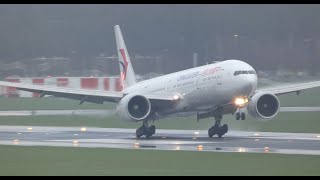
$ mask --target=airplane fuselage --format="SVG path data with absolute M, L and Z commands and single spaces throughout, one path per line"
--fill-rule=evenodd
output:
M 125 89 L 122 93 L 160 94 L 178 94 L 181 98 L 176 106 L 170 110 L 170 113 L 207 110 L 217 106 L 226 104 L 231 102 L 235 97 L 244 96 L 248 97 L 257 89 L 257 78 L 256 73 L 252 66 L 240 60 L 227 60 L 224 61 L 185 70 L 157 77 L 152 79 L 141 81 Z

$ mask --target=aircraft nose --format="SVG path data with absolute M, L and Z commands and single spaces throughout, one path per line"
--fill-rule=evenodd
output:
M 248 76 L 246 80 L 247 84 L 247 87 L 248 85 L 251 93 L 252 93 L 256 90 L 257 86 L 257 76 L 255 75 L 252 75 Z
M 247 76 L 243 76 L 238 80 L 240 81 L 242 85 L 240 86 L 241 88 L 241 90 L 239 90 L 239 93 L 242 93 L 240 94 L 248 96 L 250 95 L 256 90 L 257 84 L 257 78 L 255 76 L 251 75 Z

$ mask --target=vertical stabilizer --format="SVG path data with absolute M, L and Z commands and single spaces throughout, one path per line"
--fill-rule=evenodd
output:
M 125 43 L 123 39 L 122 33 L 119 25 L 115 25 L 117 26 L 114 26 L 116 41 L 120 69 L 120 74 L 122 82 L 123 82 L 124 88 L 128 87 L 136 83 L 136 79 L 135 74 L 133 70 L 132 64 L 126 47 Z

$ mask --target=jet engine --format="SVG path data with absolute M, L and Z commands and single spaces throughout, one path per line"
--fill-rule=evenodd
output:
M 151 104 L 149 100 L 149 99 L 142 95 L 134 94 L 130 94 L 128 95 L 127 95 L 123 98 L 121 100 L 118 104 L 117 109 L 117 114 L 120 118 L 121 120 L 134 122 L 143 120 L 147 118 L 150 114 L 151 110 Z
M 272 120 L 272 118 L 276 116 L 279 111 L 280 107 L 280 102 L 278 98 L 273 94 L 260 92 L 260 93 L 255 94 L 251 99 L 247 107 L 248 113 L 253 117 L 258 120 L 265 121 Z

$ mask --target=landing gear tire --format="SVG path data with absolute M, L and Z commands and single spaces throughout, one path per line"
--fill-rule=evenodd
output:
M 228 131 L 228 125 L 226 124 L 222 125 L 224 126 L 219 127 L 219 130 L 217 134 L 220 139 L 224 134 L 226 134 Z
M 240 120 L 241 115 L 240 114 L 238 111 L 235 116 L 236 116 L 236 120 Z
M 156 129 L 155 125 L 151 125 L 149 128 L 149 129 L 151 133 L 151 135 L 155 134 L 156 130 Z
M 219 129 L 218 125 L 217 124 L 213 126 L 208 130 L 208 135 L 211 139 L 216 133 L 217 135 L 217 133 Z
M 146 134 L 146 138 L 150 138 L 153 134 L 155 134 L 156 129 L 154 125 L 153 125 L 149 127 L 148 126 Z
M 216 109 L 217 110 L 213 112 L 215 120 L 215 122 L 214 126 L 211 127 L 208 131 L 208 136 L 211 138 L 215 135 L 217 134 L 220 139 L 224 134 L 228 132 L 228 128 L 227 124 L 225 124 L 221 126 L 220 123 L 222 119 L 223 112 L 223 108 L 221 107 L 220 107 Z M 239 116 L 239 120 L 240 118 L 240 113 L 237 113 L 239 114 L 235 114 Z
M 156 129 L 157 128 L 153 125 L 149 127 L 148 128 L 146 124 L 143 125 L 136 130 L 136 138 L 139 139 L 144 135 L 147 137 L 145 138 L 150 138 L 154 133 L 155 135 Z
M 151 137 L 152 135 L 153 134 L 148 134 L 150 133 L 146 134 L 146 137 L 147 139 Z
M 211 139 L 214 135 L 216 135 L 217 133 L 218 137 L 222 137 L 224 134 L 228 132 L 228 126 L 229 125 L 225 124 L 222 126 L 217 125 L 219 124 L 215 124 L 215 125 L 211 127 L 208 131 L 208 135 Z
M 220 127 L 220 130 L 224 133 L 222 134 L 226 134 L 228 131 L 228 126 L 229 125 L 225 124 L 224 125 Z
M 241 114 L 241 120 L 245 120 L 245 113 L 243 111 Z
M 138 139 L 142 138 L 140 137 L 144 135 L 144 127 L 142 126 L 143 127 L 139 127 L 136 131 L 136 138 Z
M 212 138 L 214 134 L 212 128 L 209 128 L 208 133 L 209 138 Z

